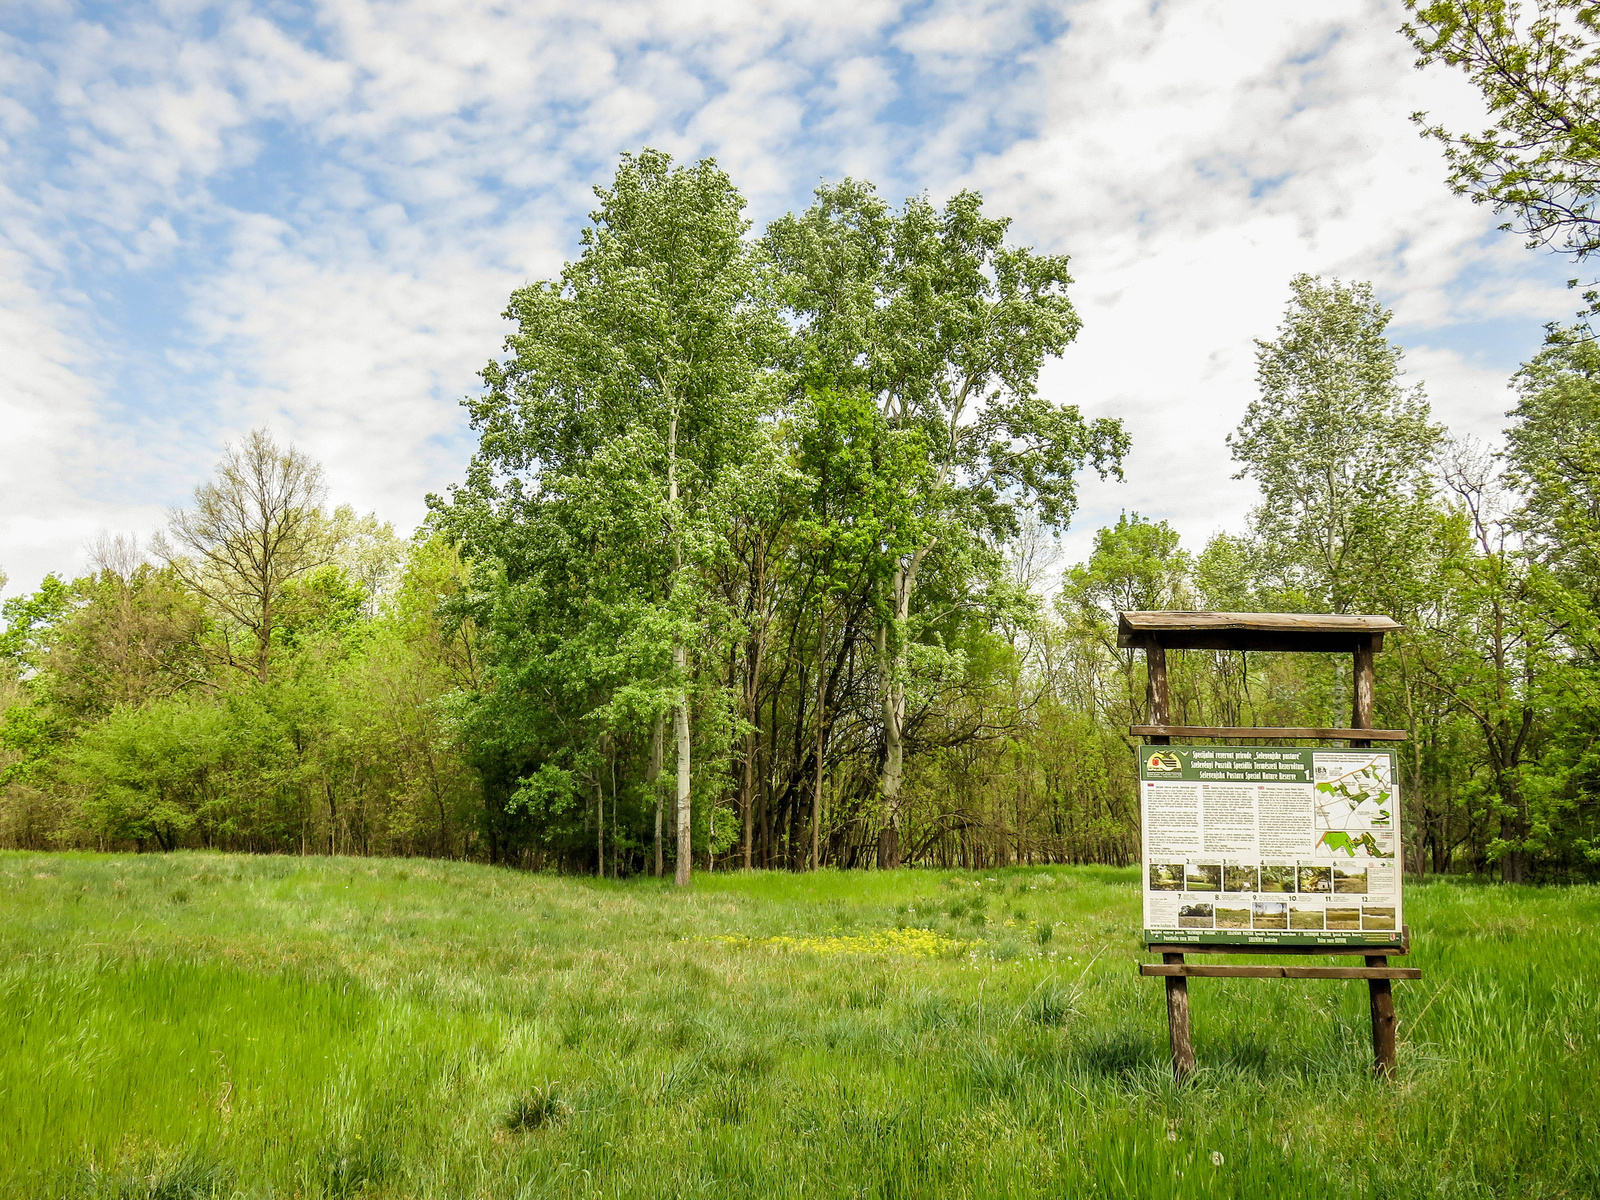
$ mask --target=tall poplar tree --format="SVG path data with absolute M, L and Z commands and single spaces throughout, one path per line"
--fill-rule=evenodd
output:
M 939 209 L 925 196 L 912 197 L 895 211 L 866 183 L 849 180 L 819 188 L 810 210 L 773 223 L 765 241 L 782 275 L 783 300 L 797 327 L 789 354 L 798 382 L 871 396 L 891 429 L 920 432 L 930 470 L 920 477 L 903 525 L 887 530 L 878 551 L 889 561 L 879 600 L 877 651 L 884 745 L 880 788 L 887 816 L 878 858 L 883 866 L 898 867 L 907 703 L 905 646 L 912 636 L 918 583 L 931 553 L 958 552 L 975 537 L 1001 543 L 1017 531 L 1019 505 L 1031 502 L 1048 525 L 1064 526 L 1076 506 L 1075 474 L 1090 462 L 1104 473 L 1116 470 L 1128 441 L 1119 421 L 1085 420 L 1074 405 L 1053 402 L 1038 394 L 1038 375 L 1045 360 L 1060 354 L 1076 335 L 1080 322 L 1066 294 L 1067 258 L 1007 244 L 1008 219 L 987 216 L 979 193 L 963 190 Z
M 1285 595 L 1279 602 L 1336 612 L 1383 602 L 1420 558 L 1414 551 L 1432 523 L 1432 464 L 1444 430 L 1433 422 L 1421 385 L 1405 386 L 1400 351 L 1385 335 L 1393 315 L 1376 300 L 1368 283 L 1328 282 L 1302 274 L 1291 280 L 1291 297 L 1275 339 L 1257 342 L 1258 394 L 1227 441 L 1241 472 L 1259 484 L 1263 496 L 1251 519 L 1265 571 L 1276 579 Z
M 767 376 L 780 327 L 746 230 L 742 197 L 712 159 L 676 168 L 667 154 L 649 150 L 623 156 L 612 187 L 595 189 L 600 202 L 582 236 L 583 252 L 554 279 L 516 291 L 506 314 L 518 327 L 505 343 L 510 356 L 485 368 L 486 393 L 466 402 L 481 439 L 465 484 L 445 515 L 461 536 L 504 565 L 506 586 L 522 593 L 512 608 L 526 615 L 557 602 L 570 620 L 543 652 L 598 683 L 581 701 L 603 725 L 670 711 L 676 748 L 677 883 L 687 884 L 691 867 L 692 692 L 696 646 L 723 626 L 705 582 L 711 565 L 726 549 L 729 512 L 752 465 L 771 461 L 764 419 L 774 392 Z

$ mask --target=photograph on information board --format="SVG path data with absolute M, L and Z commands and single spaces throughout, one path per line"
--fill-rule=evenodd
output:
M 1139 748 L 1145 941 L 1149 942 L 1397 945 L 1402 927 L 1401 873 L 1399 863 L 1400 797 L 1393 756 L 1388 750 L 1145 745 Z

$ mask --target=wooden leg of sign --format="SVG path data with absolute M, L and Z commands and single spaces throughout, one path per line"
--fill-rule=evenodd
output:
M 1375 1075 L 1385 1079 L 1392 1078 L 1396 1060 L 1396 1021 L 1390 979 L 1368 979 Z M 1388 966 L 1387 955 L 1371 955 L 1364 957 L 1368 967 L 1384 967 Z
M 1158 645 L 1147 645 L 1146 650 L 1147 676 L 1147 707 L 1150 724 L 1160 726 L 1170 725 L 1170 710 L 1165 648 Z M 1151 740 L 1160 744 L 1170 744 L 1170 737 L 1159 737 Z
M 1357 647 L 1354 652 L 1353 683 L 1352 727 L 1356 729 L 1372 729 L 1373 694 L 1374 688 L 1374 653 L 1369 639 L 1366 645 Z M 1370 748 L 1372 742 L 1367 739 L 1351 739 L 1349 745 L 1353 748 Z
M 1170 1038 L 1174 1075 L 1177 1082 L 1182 1085 L 1195 1073 L 1196 1065 L 1191 1035 L 1189 1006 L 1186 977 L 1170 976 L 1165 979 Z M 1163 962 L 1167 964 L 1184 964 L 1183 953 L 1163 953 Z

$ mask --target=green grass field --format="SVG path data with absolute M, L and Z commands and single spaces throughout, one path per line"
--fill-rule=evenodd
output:
M 1365 985 L 1318 981 L 1198 980 L 1190 985 L 1201 1074 L 1184 1090 L 1170 1083 L 1161 981 L 1138 978 L 1136 872 L 1076 868 L 701 877 L 688 895 L 650 881 L 607 883 L 424 860 L 0 854 L 0 1030 L 0 1196 L 185 1197 L 885 1196 L 1247 1197 L 1600 1196 L 1600 888 L 1525 889 L 1434 883 L 1409 888 L 1407 916 L 1423 981 L 1396 985 L 1402 1044 L 1396 1083 L 1371 1080 Z

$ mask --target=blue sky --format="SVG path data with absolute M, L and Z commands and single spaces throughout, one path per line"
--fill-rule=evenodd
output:
M 458 479 L 472 443 L 457 403 L 506 333 L 500 314 L 513 287 L 557 272 L 619 151 L 653 144 L 685 159 L 714 154 L 746 193 L 757 226 L 805 202 L 819 179 L 857 174 L 892 196 L 979 187 L 1024 243 L 1072 255 L 1083 336 L 1044 376 L 1050 394 L 1128 421 L 1135 443 L 1124 483 L 1089 483 L 1067 555 L 1124 507 L 1171 520 L 1193 543 L 1242 519 L 1252 495 L 1232 474 L 1222 440 L 1252 396 L 1253 338 L 1270 336 L 1296 271 L 1372 280 L 1398 316 L 1394 331 L 1441 417 L 1460 432 L 1493 438 L 1504 418 L 1506 376 L 1538 346 L 1543 322 L 1570 318 L 1569 265 L 1494 231 L 1494 216 L 1445 189 L 1441 160 L 1407 118 L 1421 108 L 1457 124 L 1481 122 L 1474 95 L 1449 74 L 1413 71 L 1397 4 L 1378 2 L 970 3 L 810 0 L 764 3 L 485 3 L 474 0 L 291 0 L 93 4 L 13 0 L 0 15 L 0 561 L 14 594 L 52 570 L 82 570 L 85 544 L 101 531 L 151 533 L 209 472 L 224 441 L 262 423 L 324 460 L 333 495 L 409 528 L 423 516 L 423 496 Z

